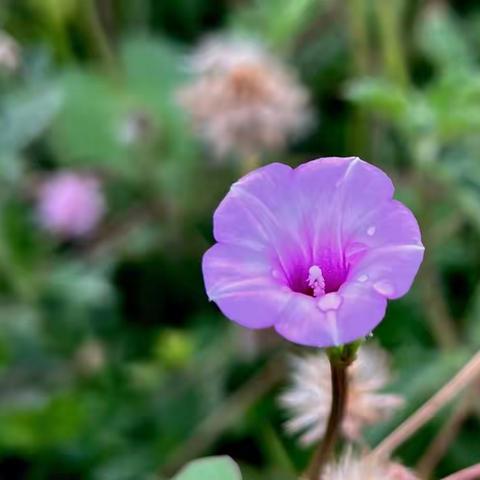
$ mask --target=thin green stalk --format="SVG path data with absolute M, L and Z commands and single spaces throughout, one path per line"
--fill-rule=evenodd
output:
M 95 0 L 83 0 L 79 4 L 79 18 L 83 29 L 88 38 L 91 50 L 94 55 L 101 60 L 108 69 L 114 69 L 115 65 L 115 57 L 108 38 L 102 26 L 99 16 Z
M 352 58 L 353 70 L 353 75 L 363 77 L 368 75 L 370 71 L 370 52 L 368 22 L 368 6 L 366 0 L 348 0 L 348 21 L 350 44 L 350 50 Z M 366 147 L 366 141 L 369 137 L 368 131 L 370 126 L 369 115 L 363 109 L 356 109 L 353 113 L 353 117 L 351 123 L 348 143 L 356 154 L 361 155 L 369 156 Z
M 364 0 L 349 0 L 349 23 L 351 43 L 351 49 L 353 53 L 353 57 L 356 73 L 363 75 L 367 75 L 369 71 L 370 58 L 369 51 L 369 44 L 368 25 L 367 18 L 368 14 L 367 7 L 367 2 Z
M 376 456 L 380 458 L 389 458 L 394 451 L 414 434 L 429 421 L 448 403 L 467 387 L 480 379 L 480 350 L 470 359 L 452 379 L 445 384 L 442 388 L 392 432 L 372 451 L 371 456 Z
M 377 22 L 378 26 L 386 72 L 390 79 L 401 86 L 407 86 L 409 82 L 401 33 L 404 4 L 404 0 L 375 0 Z

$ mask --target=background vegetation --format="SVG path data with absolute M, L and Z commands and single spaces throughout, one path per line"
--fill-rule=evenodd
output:
M 17 479 L 126 480 L 170 478 L 187 460 L 213 454 L 228 454 L 237 459 L 247 480 L 289 480 L 310 455 L 282 432 L 284 416 L 276 401 L 286 379 L 284 361 L 295 348 L 269 332 L 250 333 L 226 321 L 204 294 L 200 268 L 201 255 L 212 241 L 211 214 L 231 183 L 245 170 L 235 158 L 217 161 L 193 131 L 186 115 L 176 100 L 176 89 L 190 81 L 185 57 L 207 33 L 236 31 L 265 43 L 279 58 L 293 67 L 311 94 L 314 122 L 307 135 L 277 154 L 263 156 L 262 163 L 276 160 L 295 165 L 319 156 L 360 156 L 389 172 L 397 186 L 397 196 L 415 212 L 422 228 L 427 254 L 416 284 L 407 297 L 391 303 L 386 318 L 374 335 L 391 354 L 396 376 L 392 390 L 406 396 L 406 406 L 388 423 L 370 429 L 368 439 L 373 445 L 432 394 L 480 347 L 480 5 L 477 1 L 363 0 L 176 0 L 3 0 L 0 6 L 0 27 L 18 42 L 19 68 L 0 72 L 0 478 Z M 64 242 L 40 228 L 35 212 L 36 184 L 53 172 L 65 168 L 95 173 L 103 182 L 108 208 L 102 223 L 90 237 Z M 435 467 L 435 478 L 478 461 L 480 414 L 472 391 L 445 410 L 397 452 L 405 463 L 414 467 L 445 425 L 453 425 L 448 450 Z M 142 127 L 133 141 L 126 141 L 121 128 L 134 118 Z

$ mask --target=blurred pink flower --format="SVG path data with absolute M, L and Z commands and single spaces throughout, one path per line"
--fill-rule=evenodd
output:
M 47 180 L 40 188 L 38 202 L 38 215 L 41 225 L 47 230 L 62 237 L 82 237 L 91 232 L 97 224 L 104 213 L 105 205 L 104 198 L 98 181 L 93 177 L 66 171 L 57 174 Z
M 308 93 L 298 82 L 293 72 L 271 55 L 258 44 L 246 39 L 214 37 L 202 43 L 192 58 L 192 70 L 199 76 L 192 84 L 182 89 L 179 96 L 181 102 L 191 115 L 194 125 L 198 132 L 218 156 L 234 153 L 246 156 L 283 148 L 290 138 L 301 133 L 309 123 Z

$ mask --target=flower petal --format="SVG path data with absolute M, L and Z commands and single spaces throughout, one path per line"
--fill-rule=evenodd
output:
M 300 199 L 305 222 L 305 228 L 311 240 L 311 247 L 314 252 L 327 246 L 342 249 L 345 238 L 348 238 L 352 231 L 358 228 L 359 220 L 368 215 L 371 211 L 392 198 L 394 188 L 388 176 L 378 168 L 363 161 L 356 157 L 343 158 L 339 157 L 329 157 L 312 161 L 302 165 L 295 170 L 295 183 L 294 192 L 295 198 Z M 324 245 L 327 240 L 329 245 Z
M 370 248 L 375 248 L 387 245 L 413 245 L 422 246 L 420 230 L 416 219 L 410 210 L 397 200 L 389 200 L 380 204 L 360 220 L 356 224 L 349 241 L 359 242 Z
M 290 341 L 307 346 L 324 347 L 348 343 L 360 337 L 367 336 L 384 317 L 387 303 L 385 297 L 376 292 L 371 288 L 361 283 L 351 283 L 343 284 L 337 295 L 341 298 L 341 303 L 337 310 L 322 311 L 318 306 L 318 299 L 310 298 L 304 295 L 298 294 L 294 297 L 282 312 L 281 317 L 275 325 L 276 331 Z
M 391 200 L 375 210 L 368 218 L 367 222 L 360 226 L 352 236 L 352 240 L 346 248 L 347 255 L 351 258 L 357 256 L 357 261 L 352 261 L 353 266 L 350 270 L 347 281 L 354 278 L 361 279 L 387 298 L 398 298 L 402 296 L 409 290 L 425 254 L 417 221 L 409 209 L 397 201 Z
M 385 315 L 387 304 L 386 298 L 366 285 L 359 282 L 347 282 L 341 288 L 338 293 L 342 297 L 343 301 L 337 313 L 337 322 L 338 326 L 340 343 L 343 344 L 351 342 L 359 338 L 367 336 L 381 321 Z
M 409 290 L 421 263 L 423 259 L 424 251 L 423 246 L 413 245 L 389 245 L 368 251 L 365 255 L 351 270 L 349 274 L 349 279 L 355 279 L 358 281 L 363 282 L 385 297 L 391 299 L 398 298 L 402 296 Z
M 202 267 L 207 293 L 210 299 L 216 302 L 220 309 L 227 317 L 243 326 L 251 328 L 265 328 L 273 325 L 292 294 L 289 289 L 283 290 L 280 282 L 281 271 L 275 268 L 275 261 L 269 261 L 268 257 L 261 253 L 240 246 L 216 244 L 204 254 Z
M 316 299 L 299 293 L 293 293 L 289 303 L 285 307 L 282 311 L 280 316 L 275 324 L 276 331 L 285 338 L 291 341 L 302 345 L 319 347 L 340 344 L 336 340 L 336 333 L 335 325 L 330 324 L 327 315 L 316 306 Z
M 280 263 L 284 274 L 295 271 L 295 267 L 307 263 L 306 257 L 310 254 L 299 227 L 302 216 L 291 197 L 292 174 L 294 170 L 283 164 L 273 163 L 252 172 L 244 177 L 234 184 L 215 212 L 214 217 L 214 236 L 219 243 L 243 246 L 258 251 L 262 251 L 269 255 L 275 255 Z

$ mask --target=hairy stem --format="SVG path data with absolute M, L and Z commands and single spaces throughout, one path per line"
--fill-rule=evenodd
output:
M 471 359 L 456 375 L 410 417 L 405 420 L 402 424 L 382 441 L 373 451 L 371 455 L 375 455 L 383 457 L 389 457 L 393 451 L 408 439 L 420 428 L 437 414 L 439 410 L 443 407 L 467 386 L 472 383 L 480 377 L 480 350 Z
M 474 398 L 471 392 L 467 392 L 459 402 L 458 406 L 454 410 L 452 414 L 442 427 L 435 438 L 431 441 L 429 446 L 418 463 L 416 470 L 420 475 L 421 478 L 430 478 L 432 473 L 449 448 L 452 444 L 459 433 L 463 424 L 468 417 L 472 410 L 472 406 Z
M 115 64 L 115 58 L 108 39 L 98 15 L 96 0 L 85 0 L 80 3 L 79 19 L 86 36 L 93 54 L 101 60 L 106 68 L 114 70 Z
M 340 355 L 335 351 L 329 351 L 329 357 L 331 372 L 332 394 L 332 402 L 326 432 L 323 441 L 316 450 L 306 473 L 307 480 L 319 480 L 326 463 L 334 451 L 344 415 L 346 406 L 348 391 L 348 384 L 347 371 L 355 356 L 356 347 L 351 349 L 346 345 Z
M 480 478 L 480 463 L 455 473 L 444 478 L 443 480 L 475 480 Z

